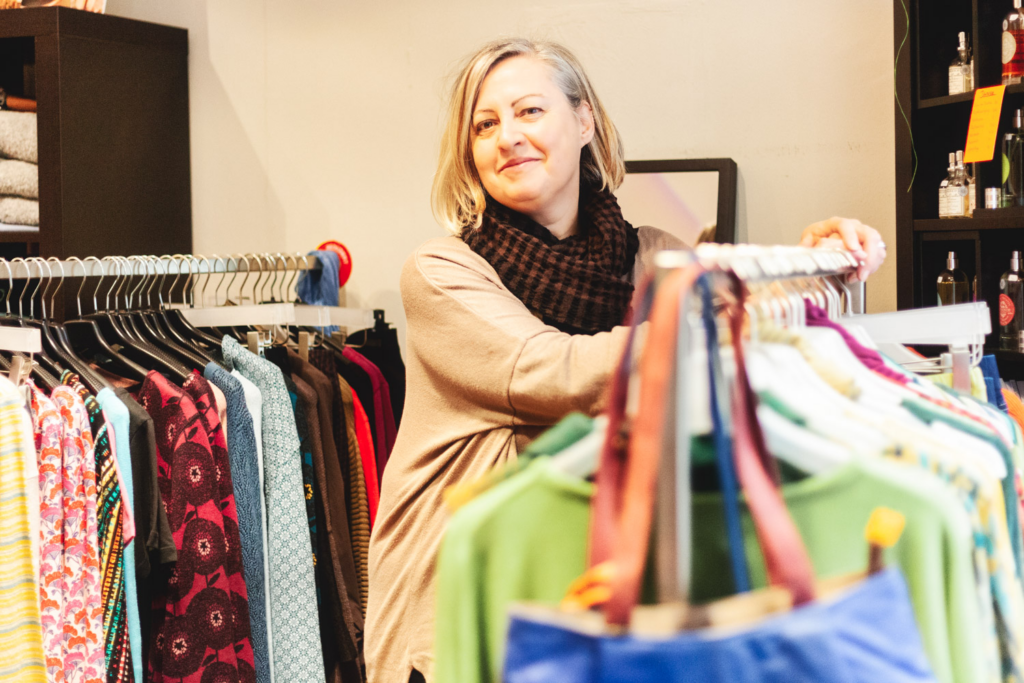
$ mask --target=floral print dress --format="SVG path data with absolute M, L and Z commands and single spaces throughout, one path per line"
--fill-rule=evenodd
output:
M 155 599 L 153 626 L 154 641 L 148 665 L 154 683 L 170 682 L 193 683 L 247 683 L 255 681 L 246 595 L 234 502 L 226 458 L 215 452 L 207 423 L 192 397 L 158 373 L 150 372 L 139 391 L 138 400 L 153 418 L 157 437 L 159 486 L 179 557 L 164 592 Z
M 62 610 L 64 678 L 69 683 L 102 683 L 106 681 L 102 591 L 99 552 L 97 510 L 97 487 L 94 446 L 87 412 L 83 399 L 69 386 L 60 386 L 53 390 L 51 397 L 60 414 L 63 424 L 63 485 L 62 496 L 63 518 L 63 576 L 64 600 Z

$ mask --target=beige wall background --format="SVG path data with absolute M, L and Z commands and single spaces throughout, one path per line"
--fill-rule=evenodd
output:
M 354 255 L 354 272 L 347 291 L 348 305 L 383 308 L 404 334 L 404 320 L 398 288 L 400 269 L 408 254 L 423 241 L 443 234 L 430 214 L 429 196 L 448 78 L 459 60 L 487 40 L 512 33 L 561 41 L 578 53 L 624 138 L 629 159 L 732 157 L 739 166 L 738 233 L 740 240 L 761 243 L 794 243 L 807 223 L 834 215 L 857 217 L 880 230 L 890 247 L 890 260 L 868 286 L 868 308 L 874 312 L 895 309 L 895 213 L 892 3 L 887 0 L 574 0 L 476 0 L 357 2 L 346 0 L 108 0 L 107 13 L 184 27 L 190 31 L 190 89 L 194 249 L 203 254 L 249 251 L 307 250 L 332 237 L 345 243 Z

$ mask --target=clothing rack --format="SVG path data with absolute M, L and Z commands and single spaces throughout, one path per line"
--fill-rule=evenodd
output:
M 985 303 L 873 315 L 852 315 L 852 295 L 843 280 L 861 264 L 848 251 L 784 246 L 730 245 L 703 244 L 692 251 L 661 251 L 655 258 L 660 277 L 696 262 L 711 273 L 730 273 L 746 284 L 765 284 L 782 280 L 833 278 L 847 299 L 840 322 L 852 326 L 860 325 L 873 336 L 878 333 L 879 340 L 950 345 L 950 354 L 942 360 L 952 368 L 956 387 L 968 386 L 972 354 L 968 349 L 968 342 L 979 347 L 992 328 Z M 690 415 L 686 392 L 672 390 L 677 399 L 673 409 L 676 428 L 674 444 L 666 443 L 662 453 L 661 476 L 658 481 L 657 532 L 656 555 L 659 601 L 685 599 L 689 588 L 691 565 L 690 470 L 676 466 L 676 462 L 690 462 Z M 681 325 L 679 353 L 690 353 L 689 340 L 703 336 L 695 333 L 701 325 L 690 320 L 695 298 L 693 294 L 684 300 L 681 318 L 690 323 Z M 686 374 L 692 366 L 681 357 L 676 363 L 676 382 L 693 381 Z
M 89 257 L 82 259 L 75 257 L 63 260 L 37 257 L 6 259 L 0 258 L 0 278 L 19 279 L 35 279 L 44 274 L 48 277 L 69 278 L 158 275 L 198 275 L 276 272 L 318 270 L 322 267 L 316 257 L 300 254 L 288 255 L 279 253 L 248 254 L 206 257 L 202 255 L 125 256 Z
M 297 273 L 322 269 L 319 260 L 314 256 L 277 252 L 206 256 L 198 254 L 115 256 L 60 259 L 35 257 L 7 260 L 0 257 L 0 282 L 6 274 L 13 287 L 13 280 L 47 279 L 48 283 L 42 295 L 45 300 L 53 279 L 61 282 L 67 278 L 114 278 L 125 281 L 142 278 L 141 283 L 126 288 L 124 295 L 130 308 L 135 295 L 141 301 L 144 280 L 154 277 L 153 283 L 145 288 L 147 299 L 156 282 L 155 278 L 161 278 L 161 290 L 168 274 L 174 276 L 171 286 L 172 291 L 181 276 L 185 276 L 181 292 L 192 291 L 191 303 L 167 303 L 168 307 L 180 308 L 191 324 L 198 326 L 294 325 L 325 328 L 335 326 L 351 329 L 367 329 L 375 326 L 377 314 L 376 310 L 318 305 L 314 306 L 275 301 L 275 297 L 290 290 Z M 255 298 L 269 290 L 270 303 L 217 306 L 218 293 L 225 284 L 229 290 L 238 273 L 245 275 L 238 288 L 241 292 L 253 272 L 257 275 L 251 286 Z M 212 307 L 205 300 L 205 292 L 213 274 L 222 278 L 213 288 L 215 303 Z M 278 277 L 276 273 L 293 273 L 290 279 Z M 260 284 L 262 273 L 273 273 L 273 279 L 269 276 Z M 114 294 L 116 300 L 124 288 L 123 283 Z M 113 284 L 106 294 L 107 298 L 115 288 Z M 225 282 L 226 275 L 232 275 L 231 281 Z

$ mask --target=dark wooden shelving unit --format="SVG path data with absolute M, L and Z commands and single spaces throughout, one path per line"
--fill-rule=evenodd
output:
M 1013 8 L 1010 0 L 894 0 L 896 75 L 896 94 L 900 106 L 894 107 L 896 149 L 897 299 L 899 309 L 936 305 L 936 278 L 945 267 L 946 252 L 956 251 L 969 281 L 978 276 L 978 296 L 989 304 L 994 330 L 998 331 L 998 284 L 1001 274 L 1008 269 L 1011 250 L 1024 250 L 1024 208 L 993 210 L 978 209 L 972 218 L 938 219 L 938 189 L 947 172 L 948 154 L 965 147 L 974 92 L 948 96 L 948 67 L 956 55 L 957 33 L 964 30 L 971 36 L 977 89 L 1001 83 L 1001 38 L 1003 17 Z M 1014 109 L 1024 108 L 1024 83 L 1006 88 L 993 162 L 974 164 L 978 207 L 984 207 L 984 188 L 1002 186 L 1001 138 L 1011 130 Z M 1000 368 L 1006 377 L 1024 378 L 1024 354 L 999 353 Z M 909 36 L 903 45 L 906 22 L 904 3 L 910 19 Z M 988 346 L 997 347 L 997 334 L 989 337 Z
M 40 228 L 38 232 L 0 232 L 0 256 L 80 257 L 114 255 L 185 253 L 192 252 L 189 133 L 188 32 L 183 29 L 63 8 L 36 8 L 0 11 L 0 85 L 11 94 L 37 99 Z

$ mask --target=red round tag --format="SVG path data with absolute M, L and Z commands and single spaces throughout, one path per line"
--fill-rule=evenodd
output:
M 338 254 L 340 262 L 339 275 L 339 288 L 344 287 L 351 275 L 352 269 L 352 260 L 349 250 L 341 243 L 335 240 L 330 240 L 324 242 L 318 246 L 318 250 L 331 251 Z
M 1000 294 L 999 301 L 999 319 L 1000 325 L 1006 326 L 1012 321 L 1015 315 L 1015 307 L 1013 302 L 1007 294 Z

